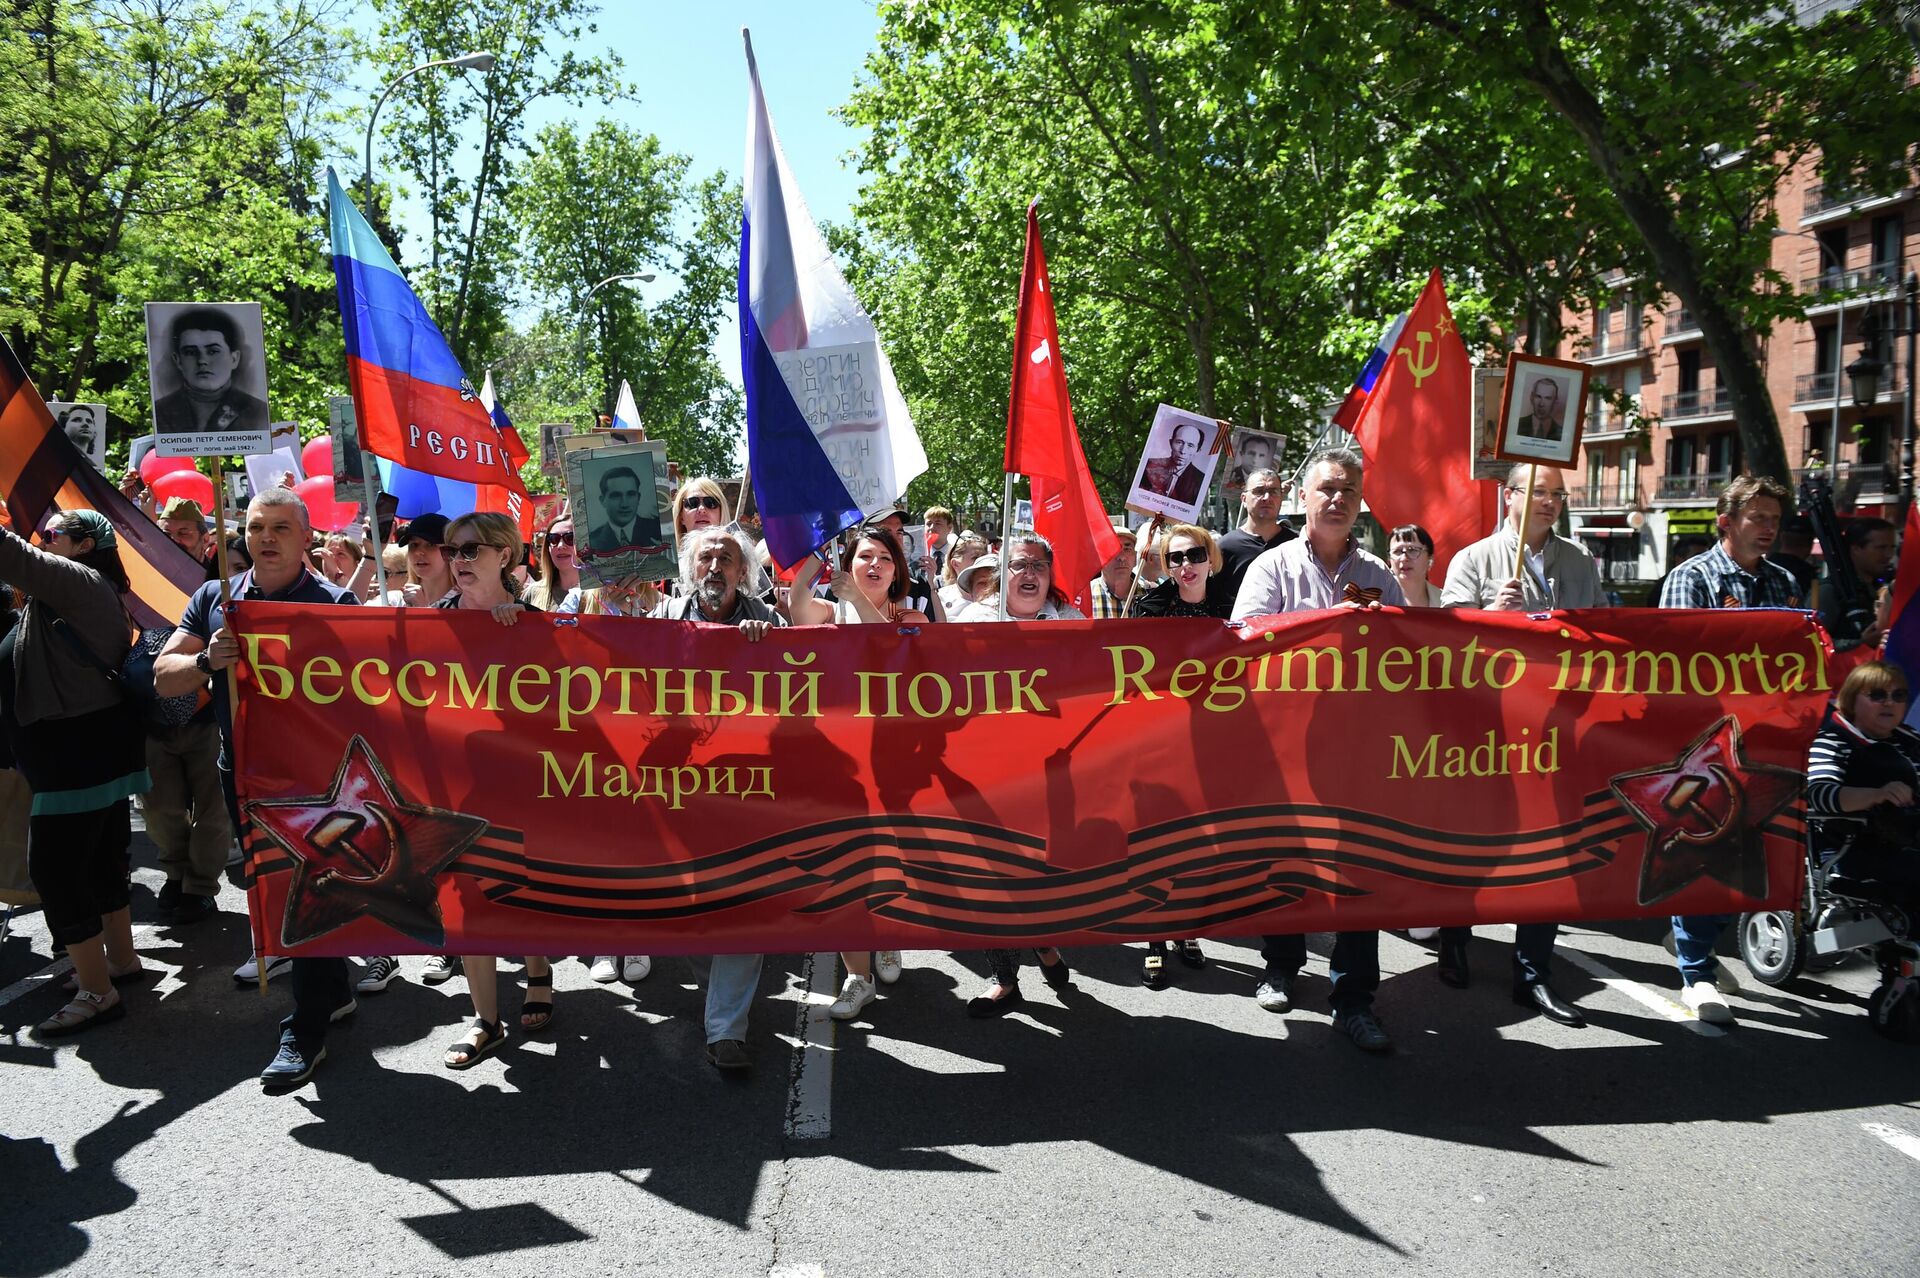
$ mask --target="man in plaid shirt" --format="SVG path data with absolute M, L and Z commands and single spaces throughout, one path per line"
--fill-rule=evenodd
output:
M 1131 532 L 1122 530 L 1118 552 L 1103 566 L 1102 574 L 1092 582 L 1089 594 L 1089 616 L 1094 619 L 1119 619 L 1125 615 L 1125 607 L 1137 561 L 1135 538 Z
M 1659 601 L 1662 608 L 1800 608 L 1803 600 L 1792 574 L 1766 558 L 1778 535 L 1789 500 L 1789 491 L 1775 480 L 1744 475 L 1730 483 L 1719 497 L 1716 514 L 1720 539 L 1712 548 L 1676 567 L 1667 578 Z M 1722 988 L 1737 988 L 1715 959 L 1714 950 L 1722 931 L 1737 915 L 1674 916 L 1672 920 L 1676 958 L 1682 981 L 1682 1001 L 1704 1022 L 1731 1023 L 1734 1016 L 1722 993 Z

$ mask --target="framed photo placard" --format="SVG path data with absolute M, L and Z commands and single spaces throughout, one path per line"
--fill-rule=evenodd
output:
M 1578 362 L 1516 352 L 1509 355 L 1499 418 L 1499 431 L 1493 455 L 1508 462 L 1532 462 L 1570 470 L 1575 464 L 1583 425 L 1590 368 Z

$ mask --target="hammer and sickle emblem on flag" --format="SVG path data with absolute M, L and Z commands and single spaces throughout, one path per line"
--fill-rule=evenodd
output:
M 1438 351 L 1429 352 L 1433 338 L 1431 331 L 1423 330 L 1414 335 L 1418 351 L 1417 356 L 1414 350 L 1402 347 L 1399 353 L 1406 358 L 1408 368 L 1414 379 L 1416 389 L 1437 370 L 1440 359 Z
M 1050 343 L 1048 339 L 1043 338 L 1030 354 L 1030 361 L 1036 364 L 1046 362 L 1050 357 Z

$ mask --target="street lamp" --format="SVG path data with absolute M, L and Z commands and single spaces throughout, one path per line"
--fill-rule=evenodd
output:
M 1905 282 L 1901 329 L 1906 339 L 1906 374 L 1905 378 L 1899 522 L 1903 530 L 1914 495 L 1916 341 L 1920 339 L 1920 274 L 1910 270 Z
M 1867 349 L 1854 361 L 1847 366 L 1845 370 L 1851 384 L 1853 404 L 1863 408 L 1873 405 L 1880 391 L 1879 381 L 1888 366 L 1875 357 L 1871 349 Z
M 588 304 L 593 295 L 606 285 L 623 281 L 644 284 L 653 282 L 657 276 L 651 272 L 625 272 L 611 275 L 590 287 L 581 297 L 576 307 L 580 321 L 577 328 L 576 363 L 584 374 L 586 358 L 586 325 Z M 597 418 L 590 404 L 590 417 L 596 417 L 595 422 L 590 423 L 590 428 L 597 423 Z
M 370 213 L 373 189 L 373 173 L 372 152 L 375 127 L 378 115 L 387 100 L 402 83 L 415 74 L 438 67 L 449 67 L 490 73 L 496 64 L 496 56 L 489 51 L 466 52 L 453 58 L 433 61 L 416 66 L 391 81 L 377 101 L 370 115 L 366 133 L 363 168 L 363 202 Z

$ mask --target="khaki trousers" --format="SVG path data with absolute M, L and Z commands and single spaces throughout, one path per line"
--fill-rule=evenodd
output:
M 209 721 L 191 723 L 165 732 L 148 735 L 147 762 L 153 788 L 141 799 L 148 833 L 158 848 L 158 859 L 169 881 L 178 881 L 184 894 L 217 896 L 227 860 L 232 833 L 217 764 L 220 746 L 218 724 Z

